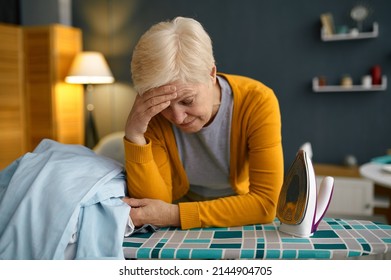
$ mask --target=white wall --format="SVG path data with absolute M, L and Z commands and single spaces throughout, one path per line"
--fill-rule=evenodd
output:
M 94 90 L 92 94 L 92 101 L 95 107 L 94 112 L 94 116 L 99 138 L 100 138 L 112 132 L 123 131 L 125 126 L 128 114 L 133 104 L 136 94 L 136 93 L 131 86 L 118 82 L 111 85 L 104 85 L 94 86 Z

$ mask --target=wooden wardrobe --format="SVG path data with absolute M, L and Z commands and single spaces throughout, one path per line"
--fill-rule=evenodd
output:
M 75 55 L 82 50 L 82 35 L 80 29 L 61 25 L 54 25 L 34 27 L 28 27 L 12 26 L 0 24 L 0 86 L 0 171 L 14 160 L 25 153 L 33 150 L 42 139 L 47 138 L 68 144 L 84 144 L 84 107 L 83 86 L 66 84 L 64 79 Z
M 0 170 L 2 169 L 12 161 L 17 158 L 26 151 L 25 122 L 24 80 L 23 53 L 23 36 L 22 29 L 16 26 L 0 24 L 0 29 Z

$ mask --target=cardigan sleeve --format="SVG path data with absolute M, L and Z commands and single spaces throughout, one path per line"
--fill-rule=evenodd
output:
M 144 198 L 159 199 L 169 203 L 182 197 L 189 190 L 189 183 L 184 169 L 180 161 L 173 132 L 171 128 L 171 124 L 161 116 L 157 116 L 150 122 L 146 135 L 147 145 L 137 145 L 132 143 L 124 138 L 125 152 L 125 156 L 126 160 L 125 164 L 128 184 L 128 191 L 130 196 L 136 198 Z
M 147 139 L 147 145 L 136 145 L 124 138 L 125 152 L 126 163 L 125 163 L 127 182 L 127 186 L 130 197 L 139 198 L 144 198 L 159 199 L 168 202 L 172 202 L 171 174 L 169 164 L 167 163 L 160 166 L 155 162 L 152 147 L 151 140 Z M 165 173 L 165 176 L 160 175 Z

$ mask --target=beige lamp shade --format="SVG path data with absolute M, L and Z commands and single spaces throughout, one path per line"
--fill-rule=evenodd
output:
M 114 78 L 110 69 L 104 57 L 101 53 L 97 52 L 82 52 L 77 54 L 73 61 L 68 75 L 65 79 L 66 83 L 77 84 L 106 84 L 114 82 Z

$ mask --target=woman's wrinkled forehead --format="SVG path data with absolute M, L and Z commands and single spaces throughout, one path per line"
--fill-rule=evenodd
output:
M 197 93 L 198 86 L 195 84 L 179 82 L 175 82 L 168 84 L 171 86 L 175 86 L 178 97 L 186 95 L 193 94 Z

